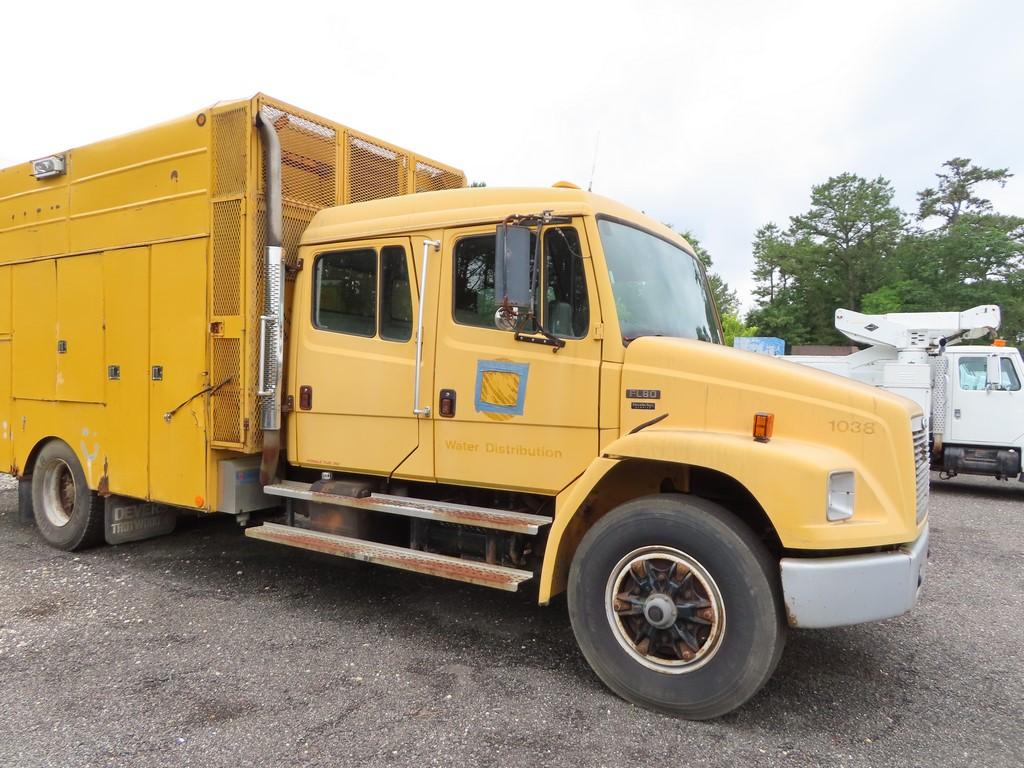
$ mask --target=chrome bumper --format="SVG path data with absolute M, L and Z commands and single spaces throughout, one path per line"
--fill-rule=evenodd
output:
M 803 628 L 824 628 L 885 619 L 903 614 L 914 606 L 923 580 L 928 554 L 929 531 L 927 523 L 918 539 L 891 552 L 818 558 L 781 558 L 780 563 L 782 585 L 788 621 L 791 626 Z

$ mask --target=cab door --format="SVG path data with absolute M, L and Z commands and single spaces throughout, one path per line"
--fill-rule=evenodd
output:
M 495 225 L 446 231 L 443 243 L 432 416 L 434 421 L 435 469 L 438 482 L 527 490 L 548 494 L 557 493 L 586 468 L 598 451 L 598 409 L 601 349 L 599 312 L 592 266 L 581 221 L 546 228 L 540 233 L 542 249 L 537 307 L 545 328 L 565 346 L 517 340 L 516 334 L 495 326 L 494 266 Z
M 947 412 L 949 427 L 947 442 L 960 444 L 1006 446 L 1015 445 L 1024 430 L 1019 417 L 1021 396 L 1021 373 L 1014 364 L 1014 358 L 999 354 L 1001 389 L 986 389 L 986 367 L 988 354 L 971 355 L 961 354 L 955 357 L 956 367 L 952 377 L 955 384 L 952 392 L 951 413 Z
M 293 325 L 297 332 L 293 390 L 297 462 L 303 465 L 388 476 L 412 454 L 420 455 L 419 418 L 412 412 L 415 353 L 415 320 L 418 297 L 410 238 L 389 238 L 327 246 L 303 259 L 312 263 Z

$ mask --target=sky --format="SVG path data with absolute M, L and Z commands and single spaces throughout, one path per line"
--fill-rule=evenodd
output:
M 546 186 L 564 178 L 695 234 L 749 309 L 751 242 L 757 227 L 807 210 L 811 186 L 845 171 L 892 180 L 901 208 L 914 211 L 916 191 L 933 184 L 943 162 L 957 155 L 1020 174 L 1005 187 L 984 190 L 1000 212 L 1024 215 L 1024 3 L 1007 0 L 859 0 L 855 2 L 662 2 L 443 2 L 218 2 L 93 2 L 8 3 L 4 10 L 5 41 L 0 51 L 4 98 L 0 114 L 0 167 L 54 153 L 260 91 L 464 170 L 468 178 L 495 186 Z

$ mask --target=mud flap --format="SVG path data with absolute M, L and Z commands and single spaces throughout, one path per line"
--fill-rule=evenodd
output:
M 151 538 L 172 533 L 176 525 L 177 513 L 173 508 L 148 502 L 117 496 L 108 496 L 105 501 L 105 514 L 104 533 L 107 543 L 112 545 Z
M 22 523 L 30 523 L 34 522 L 34 517 L 32 501 L 32 481 L 31 476 L 18 479 L 18 499 L 19 517 Z

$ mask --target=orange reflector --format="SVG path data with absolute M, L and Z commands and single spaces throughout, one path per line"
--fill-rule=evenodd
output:
M 759 442 L 768 442 L 772 435 L 774 423 L 774 417 L 773 413 L 759 412 L 754 415 L 753 435 L 754 439 Z
M 1000 347 L 1006 347 L 1006 340 L 1001 338 L 993 340 L 993 346 Z
M 196 495 L 194 499 L 195 505 L 198 509 L 204 507 L 205 500 L 203 496 Z

